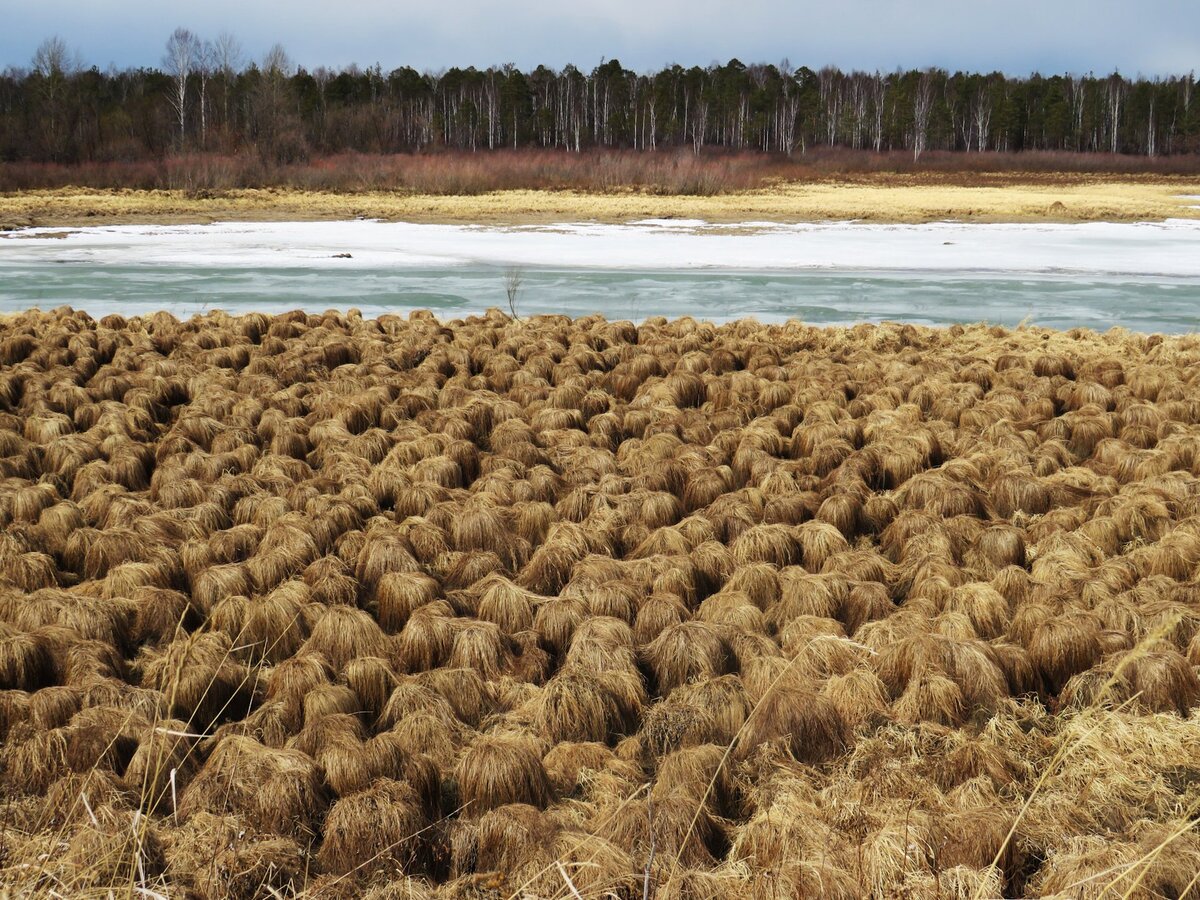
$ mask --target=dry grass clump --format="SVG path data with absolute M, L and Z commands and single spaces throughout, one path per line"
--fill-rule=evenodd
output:
M 396 867 L 408 874 L 418 870 L 426 841 L 421 838 L 427 823 L 419 796 L 409 783 L 392 781 L 380 778 L 366 789 L 341 799 L 331 807 L 323 825 L 323 840 L 317 855 L 317 862 L 324 871 L 339 875 L 350 874 L 366 866 Z
M 161 654 L 149 649 L 142 664 L 144 683 L 160 692 L 179 718 L 186 720 L 203 732 L 224 719 L 239 719 L 247 713 L 254 701 L 255 686 L 250 672 L 236 661 L 229 636 L 216 632 L 196 633 L 176 638 Z
M 524 803 L 540 808 L 545 807 L 551 798 L 551 787 L 540 756 L 531 741 L 513 737 L 482 735 L 463 754 L 456 769 L 458 788 L 464 811 L 467 815 L 475 816 L 510 803 Z
M 730 666 L 729 653 L 717 627 L 702 621 L 691 621 L 668 626 L 651 642 L 644 647 L 643 655 L 645 664 L 653 676 L 653 682 L 659 694 L 664 697 L 676 688 L 688 683 L 723 675 Z
M 4 625 L 0 635 L 0 685 L 4 690 L 33 691 L 53 684 L 55 677 L 54 662 L 46 642 L 37 635 L 18 631 Z
M 241 820 L 232 816 L 220 816 L 209 813 L 196 813 L 173 833 L 165 852 L 167 878 L 205 898 L 234 898 L 249 900 L 260 895 L 302 890 L 307 867 L 303 848 L 293 840 L 272 835 L 248 832 Z
M 555 743 L 566 741 L 605 742 L 614 736 L 635 732 L 646 697 L 641 679 L 631 673 L 609 672 L 594 673 L 569 666 L 551 678 L 533 700 L 533 716 L 540 733 Z
M 219 742 L 201 770 L 180 798 L 179 813 L 186 818 L 192 812 L 211 812 L 236 815 L 258 831 L 294 837 L 300 840 L 312 840 L 317 834 L 318 817 L 323 813 L 327 802 L 315 762 L 304 753 L 294 750 L 271 750 L 248 738 L 230 735 Z
M 772 897 L 1195 896 L 1198 743 L 1191 720 L 1200 701 L 1200 454 L 1200 344 L 1193 338 L 957 326 L 942 331 L 891 325 L 830 329 L 651 318 L 640 325 L 548 316 L 516 323 L 497 313 L 443 324 L 425 313 L 366 320 L 356 313 L 94 319 L 66 309 L 13 315 L 0 329 L 0 775 L 0 892 L 43 895 L 590 897 Z

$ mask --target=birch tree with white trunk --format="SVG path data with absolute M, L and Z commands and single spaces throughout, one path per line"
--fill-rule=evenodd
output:
M 1116 154 L 1120 148 L 1119 139 L 1121 114 L 1126 86 L 1124 81 L 1119 75 L 1115 74 L 1107 80 L 1106 94 L 1110 144 L 1110 152 Z
M 976 135 L 976 146 L 978 151 L 982 152 L 988 150 L 988 138 L 992 113 L 992 104 L 989 86 L 985 83 L 979 87 L 975 97 L 972 110 L 974 130 Z
M 887 91 L 887 79 L 877 71 L 872 78 L 871 86 L 872 108 L 872 119 L 871 123 L 872 141 L 875 152 L 881 152 L 883 144 L 884 130 L 884 116 Z
M 39 93 L 46 113 L 43 119 L 47 145 L 52 158 L 57 158 L 62 150 L 62 145 L 66 139 L 65 102 L 70 80 L 82 67 L 78 54 L 72 51 L 61 37 L 56 35 L 42 41 L 36 49 L 32 61 L 33 72 L 38 76 Z
M 914 138 L 913 142 L 914 156 L 914 161 L 918 160 L 927 143 L 929 122 L 934 99 L 933 80 L 933 70 L 927 70 L 921 73 L 914 96 Z
M 210 41 L 205 40 L 197 43 L 197 58 L 195 68 L 199 82 L 199 94 L 198 101 L 199 107 L 201 148 L 207 148 L 208 104 L 208 91 L 209 83 L 216 69 L 217 47 Z
M 222 91 L 222 122 L 225 129 L 229 128 L 229 99 L 231 86 L 234 78 L 242 67 L 244 54 L 240 43 L 233 34 L 223 30 L 217 37 L 213 45 L 213 65 L 216 72 L 220 75 Z
M 163 60 L 165 70 L 172 78 L 172 88 L 168 98 L 175 113 L 178 126 L 178 136 L 180 147 L 184 143 L 186 136 L 188 81 L 199 61 L 201 46 L 197 37 L 187 29 L 180 27 L 175 30 L 168 39 Z

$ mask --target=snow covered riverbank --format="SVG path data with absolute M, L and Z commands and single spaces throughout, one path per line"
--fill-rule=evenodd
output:
M 633 269 L 728 268 L 754 270 L 822 269 L 831 270 L 1089 274 L 1200 277 L 1200 221 L 1184 220 L 1137 224 L 1090 223 L 1086 224 L 993 225 L 942 223 L 922 225 L 877 225 L 846 223 L 787 225 L 768 223 L 716 225 L 680 220 L 647 220 L 624 225 L 570 224 L 505 228 L 367 221 L 274 223 L 223 223 L 182 226 L 115 226 L 69 230 L 32 229 L 0 237 L 0 266 L 38 262 L 111 264 L 267 267 L 418 267 L 474 264 Z
M 211 308 L 276 310 L 355 306 L 370 314 L 426 307 L 450 317 L 504 305 L 503 270 L 513 265 L 522 268 L 521 313 L 559 312 L 630 317 L 693 315 L 722 320 L 748 315 L 771 321 L 796 316 L 815 322 L 836 323 L 888 319 L 940 324 L 977 320 L 1102 328 L 1117 324 L 1140 330 L 1191 331 L 1200 329 L 1200 221 L 1178 220 L 1150 224 L 990 225 L 947 223 L 891 226 L 848 223 L 714 225 L 689 220 L 647 220 L 624 225 L 568 224 L 506 228 L 367 221 L 99 227 L 62 231 L 35 229 L 0 236 L 0 311 L 66 303 L 95 312 L 145 312 L 161 308 L 183 315 Z

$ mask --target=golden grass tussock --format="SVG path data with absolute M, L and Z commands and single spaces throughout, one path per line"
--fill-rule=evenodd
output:
M 379 778 L 367 789 L 342 798 L 331 806 L 323 824 L 323 839 L 316 857 L 317 864 L 327 872 L 344 876 L 365 866 L 396 867 L 407 873 L 419 872 L 425 851 L 422 836 L 427 824 L 419 796 L 409 783 Z
M 498 313 L 441 323 L 426 312 L 368 320 L 355 312 L 93 318 L 63 309 L 12 314 L 0 328 L 0 677 L 0 889 L 17 895 L 308 896 L 643 896 L 699 897 L 1188 896 L 1196 893 L 1194 712 L 1200 703 L 1200 539 L 1198 341 L 1109 331 L 860 325 L 845 329 L 653 319 L 637 324 L 548 316 L 513 322 Z
M 848 635 L 853 636 L 861 626 L 869 622 L 883 619 L 893 612 L 895 607 L 886 585 L 878 582 L 863 582 L 852 586 L 841 603 L 838 616 Z
M 514 642 L 493 623 L 484 621 L 467 622 L 456 629 L 447 661 L 447 665 L 454 668 L 472 669 L 487 681 L 494 681 L 511 669 L 513 658 Z
M 162 873 L 165 863 L 161 838 L 157 827 L 141 820 L 135 812 L 102 806 L 95 814 L 96 822 L 88 821 L 75 830 L 53 867 L 61 867 L 64 873 L 81 873 L 73 880 L 79 889 L 101 889 L 108 885 L 122 883 L 133 883 L 155 879 Z
M 688 796 L 670 795 L 655 802 L 639 798 L 626 803 L 610 813 L 606 810 L 600 814 L 604 817 L 596 823 L 595 830 L 615 847 L 628 848 L 631 856 L 640 862 L 648 860 L 653 846 L 655 854 L 661 853 L 668 866 L 677 864 L 689 868 L 710 869 L 721 854 L 726 840 L 720 820 L 701 809 L 698 815 L 694 801 Z
M 395 671 L 389 660 L 379 657 L 358 657 L 347 664 L 341 674 L 346 684 L 354 693 L 358 701 L 357 708 L 369 714 L 373 720 L 380 716 L 398 681 Z
M 781 524 L 768 525 L 768 524 L 754 526 L 742 532 L 733 543 L 734 559 L 740 564 L 763 562 L 779 567 L 787 566 L 799 561 L 801 550 L 797 539 L 788 526 Z
M 1083 708 L 1099 703 L 1127 704 L 1152 712 L 1174 712 L 1186 718 L 1200 702 L 1200 682 L 1192 665 L 1175 647 L 1164 641 L 1142 643 L 1127 653 L 1115 653 L 1098 666 L 1075 676 L 1065 684 L 1062 694 L 1063 703 Z
M 135 607 L 134 620 L 130 636 L 133 641 L 140 644 L 156 644 L 169 643 L 179 632 L 194 629 L 197 623 L 197 617 L 188 595 L 181 591 L 147 586 L 135 589 L 130 597 Z
M 688 683 L 723 675 L 728 671 L 731 661 L 729 651 L 717 627 L 702 621 L 689 621 L 666 627 L 656 638 L 644 647 L 642 659 L 653 676 L 657 692 L 664 697 L 676 688 Z
M 543 757 L 543 764 L 555 794 L 561 797 L 569 797 L 582 790 L 591 773 L 601 773 L 607 770 L 625 768 L 632 776 L 640 775 L 640 770 L 620 762 L 605 744 L 598 742 L 580 742 L 560 741 Z
M 766 634 L 767 628 L 763 613 L 746 595 L 739 592 L 721 592 L 705 599 L 696 610 L 695 620 L 713 624 L 727 626 L 746 632 Z
M 488 812 L 476 821 L 457 830 L 451 843 L 451 875 L 466 880 L 477 888 L 497 888 L 512 878 L 517 881 L 514 887 L 532 880 L 536 881 L 554 867 L 548 851 L 561 827 L 540 810 L 526 804 L 511 804 Z M 547 885 L 553 884 L 547 877 Z
M 229 736 L 220 741 L 202 768 L 179 798 L 179 815 L 186 817 L 194 812 L 230 813 L 239 817 L 256 830 L 309 841 L 318 834 L 318 821 L 325 811 L 327 802 L 317 765 L 310 757 L 297 750 L 271 750 L 246 737 Z
M 265 676 L 267 700 L 276 700 L 299 707 L 308 692 L 321 685 L 332 683 L 335 674 L 326 660 L 315 654 L 305 654 L 291 657 L 268 670 Z
M 4 626 L 0 631 L 0 687 L 7 690 L 33 691 L 53 684 L 55 676 L 54 664 L 49 647 L 40 636 L 23 632 Z
M 270 595 L 252 600 L 244 597 L 233 596 L 222 599 L 212 610 L 210 620 L 215 629 L 227 635 L 237 648 L 236 655 L 251 662 L 262 660 L 277 663 L 293 656 L 305 642 L 309 632 L 309 623 L 304 603 L 293 595 L 284 585 L 272 591 Z
M 358 553 L 356 575 L 361 589 L 369 594 L 373 593 L 383 577 L 389 573 L 418 573 L 422 571 L 420 565 L 410 551 L 407 542 L 399 534 L 380 528 L 373 531 L 369 529 L 364 542 Z
M 291 839 L 247 831 L 236 817 L 197 813 L 171 834 L 165 850 L 167 875 L 205 898 L 227 897 L 248 900 L 263 893 L 298 891 L 304 883 L 305 859 L 301 846 Z
M 475 817 L 509 803 L 524 803 L 543 809 L 552 799 L 552 790 L 541 756 L 531 741 L 519 737 L 480 735 L 464 752 L 454 771 L 464 815 Z
M 650 795 L 651 802 L 673 797 L 688 797 L 713 815 L 727 817 L 734 815 L 739 811 L 741 800 L 740 790 L 733 767 L 729 765 L 723 748 L 715 744 L 705 744 L 679 750 L 662 757 L 658 762 Z
M 776 631 L 782 630 L 790 622 L 798 617 L 814 617 L 833 620 L 839 610 L 839 585 L 829 579 L 809 573 L 798 567 L 790 567 L 779 572 L 779 600 L 769 605 L 766 611 L 766 620 L 769 627 Z
M 627 623 L 610 617 L 594 617 L 583 621 L 574 631 L 563 659 L 563 667 L 576 667 L 586 671 L 599 672 L 613 671 L 630 673 L 637 671 L 637 659 L 633 631 Z
M 519 632 L 530 630 L 533 626 L 535 612 L 541 602 L 546 599 L 521 588 L 502 576 L 497 576 L 483 592 L 480 598 L 477 615 L 480 619 L 494 624 L 506 634 L 513 635 Z
M 198 633 L 178 637 L 161 652 L 148 651 L 141 664 L 146 684 L 161 692 L 177 716 L 202 731 L 223 720 L 237 720 L 248 712 L 254 701 L 255 685 L 250 672 L 236 661 L 231 640 L 226 635 L 216 632 Z
M 1009 602 L 990 584 L 980 582 L 961 585 L 953 589 L 943 608 L 944 612 L 959 613 L 967 619 L 973 635 L 988 640 L 1004 636 L 1011 620 L 1011 612 Z
M 451 731 L 451 738 L 461 735 L 460 722 L 455 711 L 446 698 L 433 688 L 423 684 L 414 677 L 410 676 L 399 681 L 386 702 L 376 724 L 376 729 L 380 731 L 395 729 L 413 717 L 423 715 L 446 725 Z
M 1099 659 L 1102 650 L 1100 630 L 1094 617 L 1083 613 L 1070 613 L 1047 618 L 1035 627 L 1029 637 L 1027 647 L 1031 664 L 1040 675 L 1048 691 L 1057 693 L 1072 676 L 1089 668 Z
M 569 741 L 606 743 L 612 736 L 630 733 L 635 728 L 646 700 L 644 688 L 639 677 L 631 673 L 613 672 L 595 673 L 569 666 L 551 678 L 533 700 L 533 719 L 540 732 L 555 742 Z
M 335 672 L 339 673 L 353 660 L 362 656 L 379 656 L 387 654 L 388 642 L 377 621 L 363 610 L 345 606 L 331 606 L 325 608 L 312 627 L 310 635 L 299 650 L 303 653 L 315 653 L 330 663 Z
M 418 610 L 406 623 L 403 630 L 393 643 L 397 666 L 404 672 L 419 672 L 429 670 L 443 664 L 449 655 L 453 641 L 454 623 L 449 605 L 434 602 Z
M 895 700 L 897 713 L 903 721 L 917 722 L 927 718 L 945 724 L 957 724 L 977 710 L 990 711 L 1009 693 L 1009 681 L 991 645 L 972 639 L 963 640 L 934 635 L 918 634 L 892 642 L 874 657 L 876 672 Z
M 748 718 L 738 743 L 738 752 L 745 755 L 761 744 L 775 742 L 798 760 L 812 764 L 825 762 L 843 750 L 850 736 L 846 721 L 831 700 L 813 691 L 785 684 L 763 694 Z
M 358 586 L 347 565 L 335 556 L 326 556 L 311 563 L 302 574 L 303 581 L 310 589 L 313 601 L 327 605 L 353 605 L 357 604 Z
M 438 582 L 430 576 L 416 573 L 388 573 L 381 578 L 376 588 L 375 599 L 375 610 L 380 625 L 389 635 L 401 631 L 414 611 L 436 600 L 439 593 Z
M 1074 838 L 1039 873 L 1031 887 L 1047 896 L 1071 895 L 1090 898 L 1099 897 L 1111 886 L 1133 897 L 1175 896 L 1194 896 L 1197 868 L 1200 864 L 1200 844 L 1184 825 L 1181 829 L 1146 823 L 1128 840 L 1116 842 L 1108 841 L 1097 835 Z
M 413 675 L 414 682 L 430 689 L 446 700 L 459 720 L 473 727 L 477 726 L 498 704 L 498 686 L 485 681 L 475 669 L 441 667 Z M 501 685 L 505 680 L 499 679 Z
M 251 578 L 243 563 L 230 563 L 223 565 L 215 565 L 207 568 L 193 579 L 191 595 L 196 605 L 202 613 L 207 614 L 222 598 L 232 595 L 248 595 L 253 593 Z

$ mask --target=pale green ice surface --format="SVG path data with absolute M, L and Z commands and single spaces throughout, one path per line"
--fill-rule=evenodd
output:
M 559 313 L 575 316 L 600 313 L 611 319 L 690 316 L 719 322 L 749 316 L 765 322 L 796 319 L 817 325 L 888 321 L 935 325 L 984 321 L 1009 326 L 1024 322 L 1045 327 L 1106 329 L 1115 325 L 1142 332 L 1180 333 L 1200 330 L 1200 279 L 1173 277 L 921 272 L 747 271 L 724 269 L 643 270 L 525 267 L 517 299 L 519 315 Z M 101 265 L 49 259 L 9 264 L 0 268 L 0 312 L 68 305 L 97 316 L 113 313 L 133 316 L 163 309 L 181 317 L 213 309 L 240 312 L 360 308 L 364 315 L 427 309 L 448 320 L 506 306 L 503 268 L 491 265 L 377 268 Z

